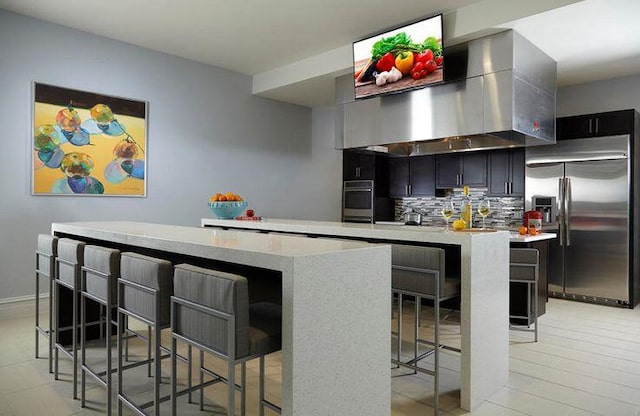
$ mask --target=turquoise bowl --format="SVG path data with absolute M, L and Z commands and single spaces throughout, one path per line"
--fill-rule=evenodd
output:
M 232 219 L 243 214 L 246 210 L 248 203 L 245 201 L 218 201 L 214 202 L 208 202 L 208 206 L 215 217 L 221 219 Z

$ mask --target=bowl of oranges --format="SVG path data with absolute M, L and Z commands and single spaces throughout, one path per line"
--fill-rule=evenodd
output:
M 225 193 L 217 193 L 210 197 L 210 201 L 208 203 L 209 208 L 215 217 L 221 219 L 232 219 L 240 215 L 245 211 L 248 204 L 243 198 L 238 195 L 231 192 Z

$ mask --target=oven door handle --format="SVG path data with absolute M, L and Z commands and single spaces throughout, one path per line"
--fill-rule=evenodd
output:
M 371 192 L 374 190 L 371 188 L 347 188 L 349 189 L 344 189 L 344 192 L 361 192 L 365 191 L 367 192 Z

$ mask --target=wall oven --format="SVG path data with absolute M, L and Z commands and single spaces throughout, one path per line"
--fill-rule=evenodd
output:
M 374 181 L 370 180 L 355 180 L 353 181 L 345 181 L 343 187 L 343 203 L 342 218 L 343 222 L 353 222 L 374 223 Z

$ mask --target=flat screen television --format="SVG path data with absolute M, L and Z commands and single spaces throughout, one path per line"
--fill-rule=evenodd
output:
M 367 98 L 384 94 L 398 93 L 444 82 L 444 63 L 442 39 L 442 15 L 438 15 L 379 34 L 353 43 L 355 99 Z

